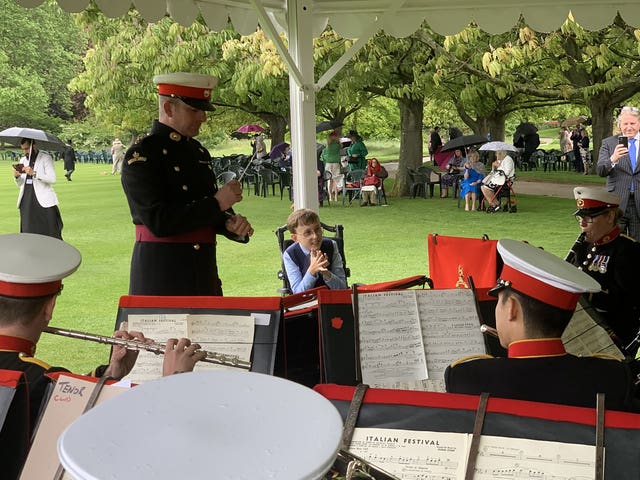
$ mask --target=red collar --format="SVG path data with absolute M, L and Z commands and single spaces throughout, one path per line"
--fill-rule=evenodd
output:
M 536 339 L 516 341 L 511 343 L 508 348 L 508 358 L 517 358 L 540 357 L 565 355 L 566 351 L 560 338 L 549 338 L 545 339 Z
M 0 335 L 0 351 L 7 351 L 23 353 L 32 356 L 35 354 L 36 344 L 29 340 L 22 338 L 3 335 Z
M 610 242 L 617 238 L 620 234 L 620 229 L 617 225 L 616 227 L 615 227 L 608 233 L 598 240 L 599 241 L 594 242 L 594 245 L 602 245 Z

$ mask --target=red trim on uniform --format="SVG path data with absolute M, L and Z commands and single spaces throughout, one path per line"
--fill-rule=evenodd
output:
M 135 229 L 136 241 L 140 242 L 161 243 L 207 243 L 211 244 L 215 243 L 215 232 L 212 227 L 205 227 L 185 233 L 160 237 L 155 236 L 145 225 L 135 225 Z
M 30 340 L 24 338 L 2 335 L 0 335 L 0 351 L 9 351 L 23 353 L 32 356 L 34 355 L 36 348 L 36 344 Z
M 490 397 L 487 407 L 487 413 L 502 413 L 511 415 L 555 421 L 567 422 L 594 426 L 596 418 L 595 409 L 591 408 L 517 400 Z M 367 404 L 395 404 L 422 407 L 458 410 L 478 410 L 479 396 L 459 394 L 368 388 L 363 401 Z M 611 428 L 640 429 L 640 414 L 606 410 L 605 415 L 605 426 Z M 350 402 L 356 387 L 331 384 L 321 384 L 314 387 L 315 391 L 330 399 Z
M 154 296 L 126 295 L 120 297 L 119 304 L 119 308 L 194 308 L 256 310 L 279 310 L 281 307 L 281 297 L 230 297 L 208 296 Z
M 21 380 L 23 375 L 22 371 L 9 370 L 5 369 L 0 369 L 0 387 L 17 388 Z
M 551 338 L 547 339 L 535 339 L 516 341 L 508 345 L 508 358 L 518 358 L 535 357 L 564 355 L 567 353 L 560 338 Z
M 619 227 L 615 226 L 611 231 L 599 239 L 599 240 L 593 243 L 596 245 L 602 245 L 610 242 L 617 238 L 619 236 L 621 232 Z
M 20 297 L 31 298 L 47 296 L 59 292 L 62 284 L 62 280 L 56 280 L 56 281 L 45 283 L 32 283 L 30 284 L 16 283 L 0 281 L 0 295 L 11 297 Z
M 579 198 L 577 201 L 577 207 L 580 209 L 604 208 L 617 207 L 619 204 L 603 202 L 599 200 L 583 198 Z
M 564 310 L 574 310 L 577 304 L 580 294 L 564 290 L 553 286 L 538 280 L 515 269 L 505 264 L 500 277 L 504 281 L 510 281 L 510 287 L 517 291 L 542 302 Z
M 158 93 L 161 95 L 175 95 L 195 99 L 208 100 L 210 97 L 211 88 L 193 87 L 181 85 L 165 84 L 158 84 Z

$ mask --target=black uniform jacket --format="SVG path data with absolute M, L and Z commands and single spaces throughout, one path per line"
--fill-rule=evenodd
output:
M 0 370 L 8 370 L 24 372 L 23 383 L 17 389 L 24 389 L 24 393 L 14 395 L 14 402 L 9 409 L 5 422 L 0 428 L 0 456 L 3 460 L 2 465 L 3 472 L 0 478 L 16 479 L 28 454 L 29 440 L 40 414 L 47 388 L 51 381 L 45 374 L 57 371 L 67 371 L 61 368 L 54 368 L 34 358 L 35 344 L 25 339 L 0 335 Z
M 249 237 L 241 238 L 225 230 L 225 223 L 231 212 L 222 212 L 214 195 L 218 191 L 209 153 L 196 139 L 185 137 L 162 123 L 155 121 L 150 135 L 131 147 L 126 153 L 122 171 L 122 182 L 134 224 L 141 225 L 155 238 L 151 241 L 137 235 L 132 258 L 129 293 L 140 295 L 222 295 L 221 287 L 217 272 L 215 248 L 215 234 L 221 234 L 239 242 L 247 242 Z
M 605 404 L 608 409 L 638 412 L 631 372 L 626 364 L 617 360 L 594 357 L 576 357 L 565 352 L 561 339 L 543 339 L 514 342 L 509 347 L 509 358 L 478 358 L 451 365 L 445 371 L 446 392 L 478 395 L 485 392 L 497 397 L 595 408 L 597 393 L 605 393 Z
M 615 227 L 611 232 L 594 244 L 583 243 L 574 248 L 576 255 L 573 263 L 597 281 L 602 288 L 602 292 L 593 294 L 588 297 L 591 305 L 599 312 L 606 323 L 618 338 L 620 346 L 626 346 L 633 340 L 640 327 L 640 295 L 637 288 L 640 271 L 640 243 L 625 235 L 621 234 L 619 228 Z

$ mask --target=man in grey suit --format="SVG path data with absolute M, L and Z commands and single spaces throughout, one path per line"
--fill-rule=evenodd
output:
M 606 189 L 616 194 L 620 199 L 620 208 L 624 213 L 619 222 L 620 229 L 636 240 L 640 240 L 640 162 L 636 162 L 640 127 L 640 110 L 635 107 L 624 106 L 621 110 L 617 120 L 621 136 L 612 136 L 604 139 L 600 149 L 596 171 L 602 177 L 606 177 Z

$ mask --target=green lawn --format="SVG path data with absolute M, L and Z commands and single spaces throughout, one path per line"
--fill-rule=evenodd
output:
M 571 214 L 575 205 L 573 200 L 518 195 L 518 213 L 489 215 L 458 209 L 456 199 L 389 198 L 389 206 L 374 208 L 344 207 L 340 204 L 322 208 L 320 214 L 325 223 L 345 225 L 345 245 L 347 261 L 352 273 L 350 282 L 369 283 L 428 273 L 426 237 L 430 233 L 477 238 L 484 234 L 495 239 L 506 237 L 529 241 L 563 257 L 574 241 L 579 230 Z M 78 164 L 72 183 L 64 180 L 61 161 L 56 163 L 59 181 L 55 186 L 64 222 L 63 238 L 82 252 L 83 261 L 78 271 L 66 280 L 63 294 L 59 298 L 52 325 L 110 335 L 114 326 L 119 297 L 128 291 L 128 272 L 133 241 L 133 229 L 119 177 L 109 175 L 110 165 Z M 263 198 L 245 194 L 243 202 L 236 206 L 236 211 L 248 217 L 255 228 L 255 235 L 247 246 L 220 238 L 218 263 L 226 296 L 275 296 L 281 284 L 276 275 L 281 263 L 274 229 L 284 223 L 290 211 L 290 201 L 279 196 Z M 66 366 L 80 372 L 88 371 L 107 356 L 107 346 L 44 334 L 37 356 L 50 363 Z M 13 181 L 10 162 L 0 162 L 6 174 L 0 182 L 0 232 L 18 232 L 19 218 L 16 202 L 18 190 Z M 393 183 L 390 178 L 385 184 L 389 192 Z

